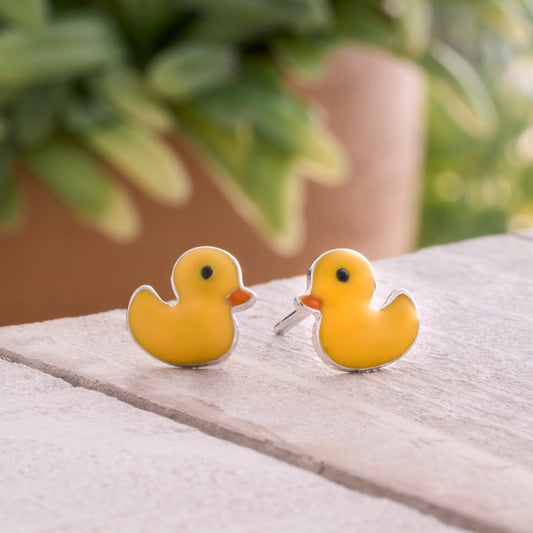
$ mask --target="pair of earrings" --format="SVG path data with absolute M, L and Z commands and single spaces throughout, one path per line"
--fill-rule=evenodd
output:
M 304 295 L 294 299 L 295 310 L 274 326 L 275 333 L 281 335 L 312 313 L 315 317 L 313 339 L 315 350 L 323 361 L 339 370 L 355 372 L 371 371 L 388 364 L 402 356 L 414 342 L 418 333 L 419 322 L 415 305 L 411 297 L 403 290 L 394 291 L 379 310 L 369 306 L 375 287 L 374 273 L 368 259 L 353 250 L 337 249 L 322 254 L 311 265 L 307 274 L 307 289 Z M 241 269 L 237 260 L 224 250 L 212 247 L 198 247 L 187 251 L 176 262 L 172 270 L 171 283 L 178 302 L 175 306 L 163 302 L 151 286 L 143 285 L 134 292 L 130 300 L 127 312 L 128 327 L 136 343 L 152 356 L 173 365 L 187 367 L 198 367 L 221 362 L 231 354 L 238 340 L 238 328 L 234 313 L 250 308 L 256 300 L 256 294 L 243 286 Z

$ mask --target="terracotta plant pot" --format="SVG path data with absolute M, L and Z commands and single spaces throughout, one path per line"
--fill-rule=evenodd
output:
M 151 201 L 124 182 L 138 205 L 144 224 L 140 238 L 130 245 L 117 245 L 73 219 L 72 215 L 39 183 L 26 177 L 21 179 L 29 217 L 21 232 L 0 237 L 0 275 L 3 282 L 0 324 L 10 324 L 70 315 L 78 315 L 126 306 L 133 290 L 142 283 L 152 284 L 163 298 L 171 298 L 170 271 L 174 261 L 185 249 L 204 244 L 219 246 L 233 253 L 242 263 L 245 283 L 250 284 L 304 273 L 312 259 L 327 249 L 338 247 L 356 248 L 372 259 L 405 253 L 413 248 L 416 240 L 423 141 L 423 82 L 421 74 L 411 66 L 375 51 L 352 47 L 337 51 L 327 62 L 322 81 L 301 90 L 322 104 L 327 114 L 330 128 L 346 146 L 351 160 L 351 177 L 345 185 L 335 188 L 325 188 L 312 183 L 306 183 L 307 237 L 302 250 L 293 257 L 281 257 L 273 253 L 231 207 L 207 175 L 204 168 L 184 145 L 182 153 L 194 181 L 194 196 L 189 204 L 179 209 L 162 206 Z M 280 301 L 280 314 L 291 304 Z

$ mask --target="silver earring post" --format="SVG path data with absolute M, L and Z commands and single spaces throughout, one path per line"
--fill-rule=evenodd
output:
M 277 323 L 275 324 L 274 329 L 275 334 L 281 336 L 298 324 L 313 313 L 307 309 L 298 298 L 294 299 L 295 310 L 293 311 Z

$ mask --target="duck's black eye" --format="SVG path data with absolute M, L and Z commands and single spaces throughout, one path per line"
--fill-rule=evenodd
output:
M 210 278 L 213 274 L 213 270 L 208 264 L 201 269 L 201 274 L 202 278 L 206 280 Z
M 349 273 L 343 268 L 339 268 L 336 272 L 337 279 L 342 282 L 347 282 L 349 279 Z

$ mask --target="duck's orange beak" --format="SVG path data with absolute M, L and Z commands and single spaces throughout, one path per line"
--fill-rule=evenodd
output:
M 244 289 L 240 288 L 232 292 L 227 298 L 228 302 L 233 306 L 241 305 L 241 304 L 245 303 L 251 299 L 252 294 Z
M 300 301 L 306 306 L 313 309 L 318 310 L 320 310 L 322 304 L 321 300 L 310 294 L 306 294 L 299 297 Z

